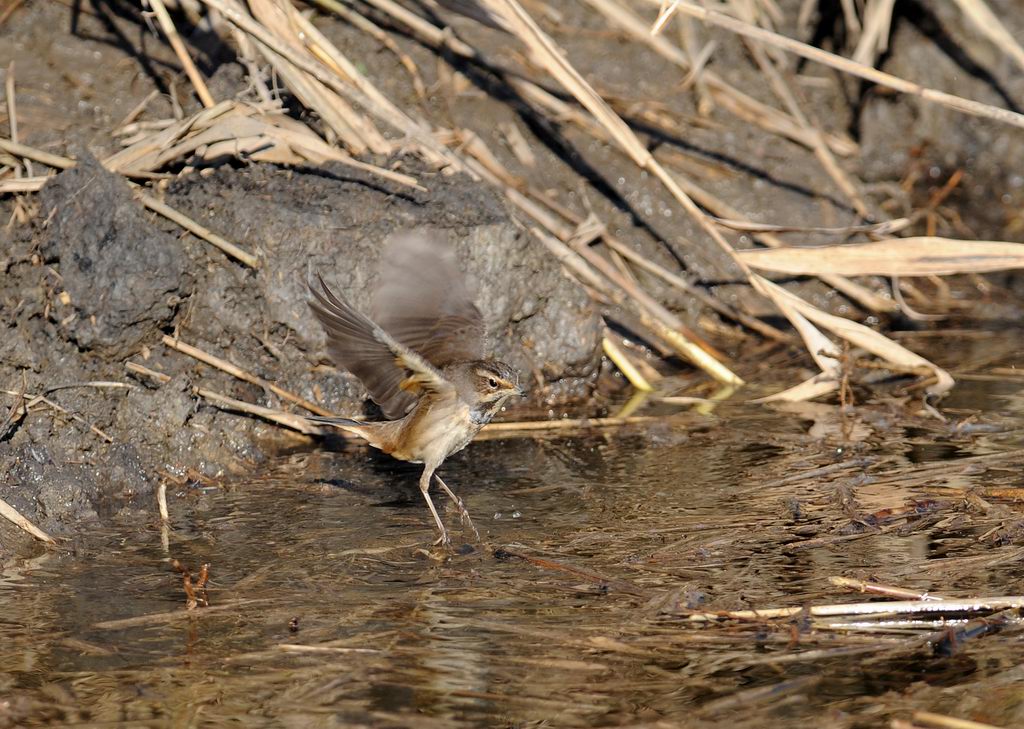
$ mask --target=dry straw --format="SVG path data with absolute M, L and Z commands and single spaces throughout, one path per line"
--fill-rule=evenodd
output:
M 423 189 L 417 179 L 355 159 L 350 155 L 412 149 L 437 167 L 464 172 L 494 185 L 531 224 L 530 231 L 601 306 L 625 311 L 655 345 L 687 358 L 715 379 L 735 387 L 743 382 L 720 355 L 643 287 L 634 270 L 655 276 L 757 335 L 785 342 L 794 340 L 737 304 L 726 302 L 615 238 L 593 214 L 587 220 L 560 205 L 550 194 L 511 173 L 473 131 L 438 127 L 391 102 L 347 55 L 290 3 L 271 0 L 200 0 L 219 20 L 211 26 L 237 48 L 260 102 L 213 100 L 161 0 L 151 0 L 153 10 L 205 109 L 181 119 L 137 121 L 153 94 L 127 116 L 118 132 L 126 147 L 102 162 L 108 169 L 142 181 L 165 176 L 168 166 L 186 164 L 185 171 L 225 157 L 290 164 L 340 163 L 395 185 Z M 517 0 L 481 0 L 489 24 L 512 34 L 528 50 L 530 60 L 570 94 L 568 102 L 534 79 L 390 0 L 367 0 L 378 15 L 373 20 L 332 0 L 315 1 L 386 45 L 398 57 L 422 95 L 417 68 L 377 24 L 382 16 L 442 54 L 453 54 L 501 76 L 538 115 L 574 125 L 593 138 L 610 143 L 657 180 L 707 237 L 686 245 L 713 245 L 725 254 L 743 280 L 777 307 L 793 326 L 820 372 L 814 377 L 769 399 L 801 400 L 835 391 L 843 375 L 837 339 L 867 351 L 895 373 L 925 373 L 927 392 L 939 395 L 954 384 L 948 373 L 889 338 L 854 321 L 828 314 L 766 279 L 760 272 L 816 276 L 870 312 L 893 312 L 902 305 L 898 284 L 891 298 L 849 278 L 874 275 L 897 277 L 976 273 L 1021 267 L 1021 245 L 996 241 L 960 241 L 934 236 L 883 240 L 911 224 L 911 218 L 838 228 L 753 224 L 738 210 L 654 156 L 638 135 L 570 62 L 569 58 Z M 884 73 L 871 66 L 888 41 L 893 2 L 870 2 L 860 18 L 850 2 L 843 5 L 853 44 L 852 61 L 769 30 L 782 19 L 774 5 L 725 4 L 731 15 L 680 0 L 662 4 L 655 25 L 618 0 L 586 0 L 609 23 L 680 69 L 683 87 L 749 124 L 807 147 L 863 219 L 871 214 L 856 181 L 837 159 L 858 154 L 857 145 L 844 135 L 825 130 L 804 107 L 779 62 L 786 51 L 932 103 L 1016 126 L 1024 126 L 1024 116 Z M 697 49 L 691 32 L 681 49 L 663 32 L 677 13 L 717 26 L 740 37 L 782 109 L 755 100 L 722 79 L 712 69 L 714 44 Z M 1013 60 L 1024 65 L 1024 52 L 981 0 L 957 0 L 964 15 Z M 142 203 L 216 245 L 240 263 L 256 267 L 257 257 L 146 194 Z M 319 121 L 314 127 L 285 115 L 258 68 L 267 63 L 277 77 Z M 875 240 L 851 245 L 794 248 L 778 236 L 793 230 L 828 235 L 867 235 Z M 0 140 L 0 150 L 21 160 L 64 170 L 75 162 L 10 140 Z M 531 169 L 537 159 L 524 136 L 508 124 L 502 129 L 518 160 Z M 605 351 L 640 389 L 652 386 L 612 341 Z M 46 175 L 0 180 L 0 192 L 30 192 L 45 185 Z M 739 251 L 725 236 L 737 230 L 750 234 L 765 248 Z M 8 92 L 12 131 L 17 128 L 9 75 Z

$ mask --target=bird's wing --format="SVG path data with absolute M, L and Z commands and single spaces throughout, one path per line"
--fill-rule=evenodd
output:
M 359 378 L 386 416 L 393 419 L 404 416 L 423 393 L 432 392 L 440 394 L 454 391 L 453 385 L 428 361 L 408 347 L 402 344 L 364 315 L 357 311 L 344 298 L 334 295 L 318 273 L 319 288 L 310 282 L 310 289 L 315 299 L 309 305 L 326 330 L 328 351 L 336 363 Z
M 452 247 L 435 236 L 422 233 L 402 233 L 391 238 L 381 257 L 379 280 L 372 307 L 374 320 L 400 343 L 418 353 L 438 369 L 453 362 L 481 359 L 483 355 L 485 332 L 483 319 L 456 261 Z

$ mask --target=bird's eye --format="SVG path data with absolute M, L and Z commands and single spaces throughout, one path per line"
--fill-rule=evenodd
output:
M 489 378 L 488 381 L 488 386 L 492 389 L 497 389 L 498 387 L 498 382 L 493 378 Z

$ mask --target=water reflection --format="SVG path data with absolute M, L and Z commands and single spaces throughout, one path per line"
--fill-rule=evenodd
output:
M 517 439 L 482 442 L 446 463 L 446 479 L 465 499 L 485 540 L 442 559 L 428 548 L 434 533 L 410 472 L 383 466 L 367 453 L 302 453 L 283 458 L 261 477 L 225 488 L 171 493 L 172 528 L 165 553 L 155 518 L 126 519 L 95 528 L 68 552 L 5 565 L 0 577 L 0 690 L 0 725 L 259 726 L 594 726 L 669 720 L 687 725 L 788 726 L 836 709 L 856 713 L 865 707 L 857 698 L 909 690 L 919 680 L 949 689 L 1010 669 L 1006 645 L 988 638 L 950 660 L 904 655 L 859 664 L 840 657 L 774 665 L 812 638 L 816 648 L 850 649 L 840 638 L 774 631 L 739 635 L 727 627 L 690 628 L 664 610 L 700 604 L 721 609 L 842 601 L 827 577 L 841 573 L 954 594 L 1013 594 L 1024 556 L 1011 540 L 993 544 L 984 534 L 1016 514 L 1011 502 L 988 502 L 992 518 L 964 500 L 978 489 L 1019 484 L 1021 396 L 967 382 L 961 397 L 990 407 L 987 421 L 1001 426 L 968 431 L 908 417 L 882 405 L 844 416 L 828 405 L 768 409 L 726 405 L 708 417 L 689 415 L 643 430 L 626 430 L 553 440 Z M 167 564 L 170 556 L 193 568 L 212 563 L 211 608 L 184 614 L 181 576 Z M 713 701 L 802 676 L 815 686 L 783 700 L 727 706 Z M 989 719 L 1012 723 L 1016 704 L 992 705 Z M 458 547 L 468 539 L 447 512 Z

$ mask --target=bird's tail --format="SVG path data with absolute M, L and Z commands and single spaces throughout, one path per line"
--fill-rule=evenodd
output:
M 353 419 L 335 416 L 306 416 L 307 420 L 320 424 L 344 428 L 349 427 L 359 427 L 367 424 L 365 422 Z
M 389 423 L 369 422 L 334 416 L 305 416 L 308 421 L 321 425 L 331 426 L 360 437 L 368 442 L 373 448 L 384 449 L 388 439 L 382 437 L 382 428 L 391 424 Z

